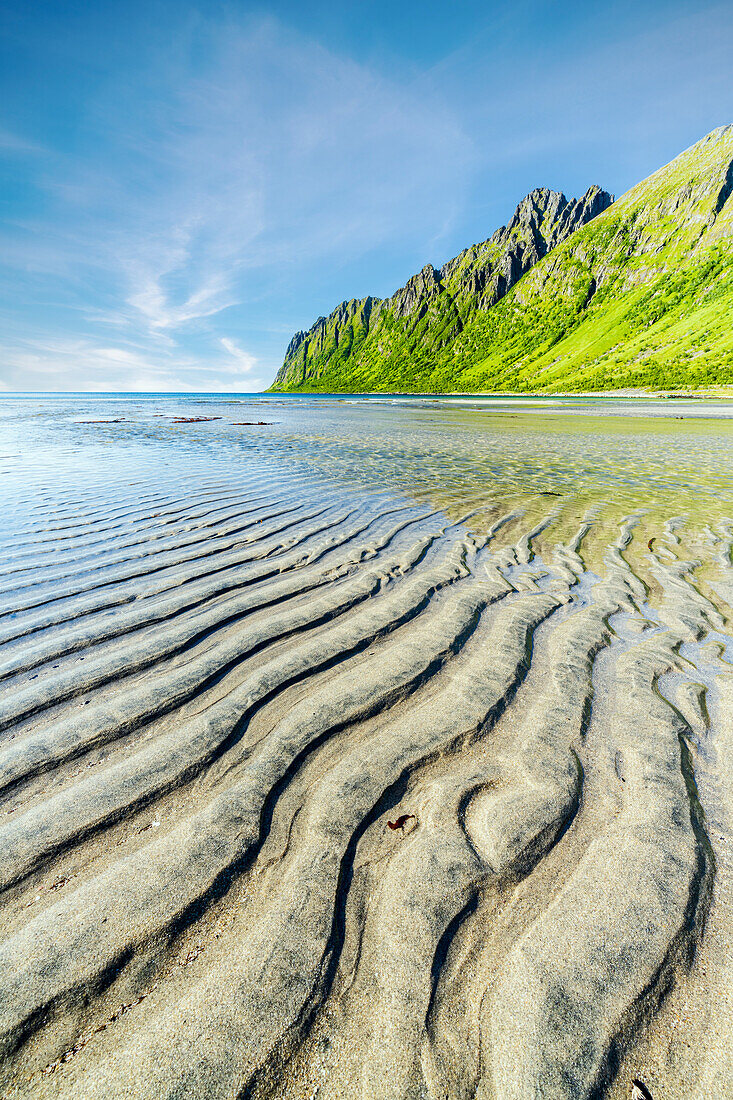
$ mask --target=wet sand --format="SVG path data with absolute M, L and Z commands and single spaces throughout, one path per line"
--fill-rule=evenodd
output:
M 44 491 L 5 533 L 0 588 L 0 1029 L 2 1096 L 44 1098 L 200 1097 L 518 1100 L 630 1096 L 635 1077 L 659 1100 L 733 1096 L 733 766 L 732 527 L 720 510 L 628 509 L 554 483 L 541 494 L 472 484 L 464 491 L 358 485 L 286 466 L 235 473 L 201 463 L 197 475 L 177 471 Z M 220 431 L 216 425 L 190 422 L 187 431 Z

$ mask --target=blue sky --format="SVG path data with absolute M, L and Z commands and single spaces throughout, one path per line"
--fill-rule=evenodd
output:
M 733 8 L 730 3 L 648 2 L 563 3 L 522 0 L 498 4 L 479 0 L 249 3 L 90 2 L 5 2 L 0 21 L 0 388 L 11 390 L 154 390 L 258 391 L 271 382 L 291 335 L 345 298 L 389 294 L 428 261 L 436 265 L 507 221 L 520 198 L 537 185 L 578 195 L 595 182 L 618 195 L 715 127 L 733 120 Z

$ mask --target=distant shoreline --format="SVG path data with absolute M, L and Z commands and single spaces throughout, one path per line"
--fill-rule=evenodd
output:
M 441 398 L 459 397 L 474 398 L 514 398 L 537 399 L 571 398 L 686 399 L 708 399 L 733 398 L 733 385 L 722 385 L 717 387 L 685 390 L 655 390 L 626 388 L 615 390 L 585 391 L 561 391 L 549 393 L 542 391 L 370 391 L 272 390 L 263 391 L 263 396 L 322 397 L 396 397 Z
M 415 391 L 408 390 L 354 391 L 299 390 L 227 391 L 152 391 L 114 390 L 107 391 L 35 390 L 17 391 L 5 390 L 0 392 L 0 399 L 28 398 L 93 399 L 140 397 L 138 398 L 215 398 L 224 401 L 228 398 L 291 397 L 380 398 L 400 397 L 407 398 L 529 399 L 534 400 L 571 399 L 645 399 L 672 400 L 676 399 L 699 400 L 733 399 L 733 384 L 698 389 L 656 390 L 627 388 L 613 390 L 545 392 L 541 391 Z

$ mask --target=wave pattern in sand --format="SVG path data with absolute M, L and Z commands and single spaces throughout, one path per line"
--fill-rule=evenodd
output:
M 595 516 L 539 563 L 531 545 L 558 513 L 523 527 L 521 515 L 498 513 L 484 530 L 387 494 L 344 493 L 290 478 L 274 487 L 264 477 L 242 489 L 230 482 L 151 488 L 96 503 L 71 495 L 18 526 L 5 545 L 0 592 L 0 984 L 0 1030 L 5 1096 L 109 1097 L 480 1098 L 593 1097 L 606 1090 L 635 1034 L 694 956 L 710 901 L 715 863 L 696 787 L 695 744 L 708 725 L 703 692 L 682 649 L 723 628 L 719 613 L 692 584 L 691 565 L 678 558 L 673 524 L 660 534 L 649 559 L 661 597 L 653 607 L 624 555 L 636 518 L 621 523 L 600 575 L 587 573 L 581 551 Z

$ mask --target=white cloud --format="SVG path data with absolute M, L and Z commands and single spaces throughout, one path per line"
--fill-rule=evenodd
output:
M 40 145 L 16 134 L 4 128 L 0 128 L 0 154 L 9 155 L 33 155 L 42 154 L 47 151 Z
M 234 341 L 254 344 L 247 326 L 253 316 L 264 333 L 283 284 L 307 286 L 308 272 L 344 262 L 385 243 L 425 239 L 426 224 L 449 223 L 473 152 L 458 120 L 436 96 L 342 56 L 270 19 L 254 20 L 231 15 L 183 20 L 142 59 L 143 81 L 111 69 L 110 84 L 90 101 L 83 129 L 90 136 L 87 148 L 44 158 L 35 183 L 47 193 L 47 203 L 6 230 L 3 253 L 10 273 L 7 298 L 12 302 L 18 272 L 25 279 L 21 301 L 58 299 L 66 312 L 64 330 L 87 342 L 88 354 L 80 359 L 77 388 L 95 384 L 95 372 L 110 324 L 152 364 L 166 352 L 188 363 L 203 343 L 225 349 L 230 358 L 228 366 L 217 360 L 216 371 L 251 375 L 256 360 Z M 271 359 L 262 369 L 272 377 L 278 364 Z
M 238 347 L 234 341 L 227 337 L 220 337 L 220 343 L 225 349 L 236 361 L 236 365 L 235 369 L 237 373 L 248 374 L 257 366 L 257 359 L 249 353 Z
M 217 392 L 237 391 L 236 379 L 247 373 L 246 392 L 259 392 L 270 383 L 265 377 L 250 377 L 257 361 L 232 343 L 237 355 L 227 348 L 227 357 L 202 358 L 165 352 L 152 355 L 134 348 L 99 344 L 83 339 L 48 339 L 6 345 L 0 349 L 4 377 L 0 378 L 0 390 L 74 391 L 84 389 L 96 392 L 138 391 Z

